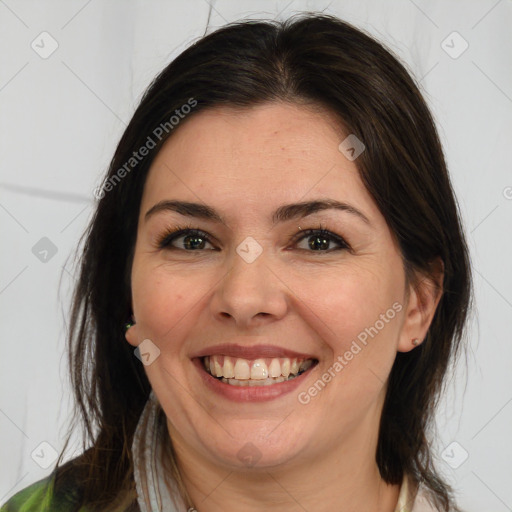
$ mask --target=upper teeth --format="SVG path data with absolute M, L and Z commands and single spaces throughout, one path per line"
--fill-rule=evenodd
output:
M 220 355 L 213 355 L 204 357 L 204 367 L 215 377 L 223 377 L 228 379 L 249 380 L 263 380 L 269 377 L 277 378 L 282 376 L 286 378 L 291 374 L 295 375 L 309 368 L 313 364 L 313 359 L 283 358 L 265 358 L 250 360 Z

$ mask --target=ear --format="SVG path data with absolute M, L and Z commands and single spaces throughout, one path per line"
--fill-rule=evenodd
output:
M 443 261 L 438 256 L 431 264 L 431 276 L 421 275 L 415 276 L 414 281 L 409 284 L 409 298 L 406 309 L 404 323 L 400 334 L 398 348 L 398 352 L 407 352 L 416 347 L 411 341 L 416 338 L 422 343 L 426 336 L 443 293 L 444 265 Z

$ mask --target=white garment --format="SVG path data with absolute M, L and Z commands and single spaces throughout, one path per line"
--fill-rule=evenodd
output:
M 132 446 L 132 452 L 134 459 L 134 475 L 139 505 L 142 512 L 191 512 L 195 509 L 188 510 L 176 486 L 169 490 L 163 478 L 164 470 L 161 464 L 160 450 L 163 444 L 161 440 L 163 435 L 169 435 L 158 422 L 158 417 L 161 407 L 152 390 L 149 399 L 142 413 L 136 429 Z M 437 512 L 428 501 L 425 493 L 421 486 L 415 497 L 414 491 L 410 487 L 408 478 L 404 476 L 395 512 Z
M 134 436 L 132 447 L 132 452 L 134 460 L 134 474 L 139 506 L 142 512 L 187 512 L 187 508 L 179 492 L 177 487 L 170 492 L 163 478 L 164 470 L 161 464 L 160 450 L 162 446 L 161 437 L 164 433 L 158 423 L 158 416 L 161 407 L 153 391 L 151 391 L 148 401 L 140 417 Z
M 438 512 L 438 510 L 431 505 L 427 499 L 425 490 L 420 486 L 416 494 L 412 488 L 411 490 L 410 480 L 404 475 L 397 504 L 394 512 Z

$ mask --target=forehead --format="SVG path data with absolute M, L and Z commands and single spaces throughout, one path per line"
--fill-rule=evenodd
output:
M 212 204 L 221 209 L 225 206 L 241 207 L 251 205 L 262 207 L 323 197 L 346 200 L 374 215 L 378 214 L 376 206 L 361 181 L 355 162 L 349 160 L 337 149 L 346 136 L 334 115 L 321 108 L 314 109 L 290 104 L 272 103 L 244 109 L 216 108 L 196 113 L 180 125 L 164 145 L 152 164 L 146 183 L 142 207 L 146 208 L 159 201 L 175 197 Z

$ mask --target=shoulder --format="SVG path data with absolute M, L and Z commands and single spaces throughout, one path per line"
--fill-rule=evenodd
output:
M 78 458 L 76 458 L 55 469 L 50 475 L 29 485 L 18 492 L 0 507 L 0 512 L 41 512 L 50 510 L 56 512 L 69 512 L 73 511 L 82 512 L 86 512 L 86 510 L 77 506 L 80 500 L 80 489 L 81 475 L 77 471 L 68 472 L 66 478 L 59 478 L 58 485 L 56 483 L 56 477 L 61 475 L 63 471 L 72 468 L 73 464 Z
M 414 504 L 413 509 L 412 507 L 412 512 L 439 512 L 438 508 L 433 505 L 428 492 L 424 486 L 420 484 L 415 497 Z
M 35 512 L 49 510 L 51 505 L 53 510 L 53 500 L 54 474 L 33 483 L 15 494 L 0 508 L 0 512 Z
M 82 506 L 84 490 L 84 483 L 88 477 L 87 452 L 56 468 L 49 476 L 32 484 L 18 492 L 0 507 L 0 512 L 91 512 L 92 508 Z M 140 512 L 135 486 L 132 488 L 121 491 L 108 509 L 112 512 Z
M 414 479 L 407 475 L 404 475 L 395 512 L 439 512 L 439 509 L 433 504 L 433 498 L 426 487 L 421 483 L 415 482 Z

